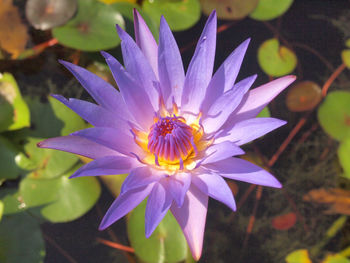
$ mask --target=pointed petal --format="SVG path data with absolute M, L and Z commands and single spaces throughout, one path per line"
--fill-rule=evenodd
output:
M 203 115 L 203 121 L 202 123 L 205 130 L 209 134 L 218 130 L 226 121 L 232 113 L 240 104 L 244 96 L 251 86 L 256 79 L 256 75 L 247 78 L 243 80 L 238 83 L 230 90 L 226 92 L 215 101 L 210 107 L 206 115 Z
M 253 89 L 247 94 L 247 98 L 243 101 L 237 110 L 234 114 L 235 115 L 233 119 L 234 123 L 236 123 L 242 120 L 256 117 L 259 112 L 273 99 L 293 82 L 297 77 L 290 75 L 272 81 L 257 88 Z
M 190 186 L 191 182 L 191 175 L 186 173 L 178 173 L 174 175 L 173 175 L 168 178 L 168 184 L 169 188 L 168 189 L 172 196 L 178 207 L 182 207 L 187 192 Z
M 72 135 L 82 137 L 95 142 L 102 145 L 114 150 L 122 154 L 128 155 L 132 152 L 137 154 L 141 150 L 134 141 L 130 133 L 125 133 L 125 131 L 112 128 L 100 127 L 93 127 L 95 128 L 90 128 L 78 131 L 73 133 Z
M 217 22 L 216 13 L 214 10 L 209 17 L 199 40 L 194 54 L 187 71 L 185 79 L 181 102 L 181 111 L 190 111 L 193 113 L 198 113 L 201 104 L 206 92 L 207 87 L 211 79 L 213 70 L 215 53 L 216 43 L 216 32 Z
M 242 145 L 254 140 L 278 128 L 286 123 L 286 121 L 281 120 L 273 118 L 254 118 L 252 119 L 245 120 L 235 124 L 231 130 L 226 133 L 228 134 L 223 135 L 219 135 L 219 137 L 215 139 L 215 142 L 229 141 L 233 142 L 238 145 Z
M 234 198 L 232 192 L 223 178 L 219 175 L 211 173 L 203 173 L 205 174 L 200 174 L 196 176 L 193 176 L 192 180 L 193 184 L 205 194 L 223 203 L 233 210 L 234 211 L 236 210 L 236 206 Z
M 147 59 L 153 70 L 156 76 L 158 76 L 158 60 L 157 62 L 158 49 L 157 44 L 152 34 L 147 25 L 142 17 L 136 9 L 134 9 L 134 23 L 135 39 L 137 44 Z
M 211 146 L 205 151 L 205 155 L 208 156 L 202 163 L 203 164 L 211 163 L 226 159 L 233 156 L 240 155 L 244 154 L 245 152 L 234 143 L 229 141 L 225 141 L 218 143 Z
M 75 112 L 81 117 L 88 122 L 94 126 L 107 127 L 117 128 L 120 127 L 129 128 L 128 124 L 122 119 L 117 116 L 104 108 L 96 104 L 81 100 L 72 98 L 68 99 L 60 95 L 50 95 L 65 105 Z
M 124 116 L 126 119 L 129 115 L 125 108 L 125 104 L 120 94 L 112 85 L 105 81 L 101 78 L 87 70 L 83 68 L 68 62 L 61 60 L 58 61 L 67 68 L 75 77 L 88 92 L 99 105 L 116 113 L 120 116 Z
M 164 217 L 169 209 L 172 203 L 172 199 L 170 195 L 165 187 L 162 183 L 156 183 L 153 188 L 148 198 L 146 207 L 145 218 L 145 232 L 146 238 L 149 238 L 158 225 Z
M 245 54 L 250 41 L 250 39 L 248 39 L 237 47 L 223 63 L 216 72 L 210 82 L 207 89 L 205 98 L 202 103 L 201 110 L 203 112 L 207 112 L 211 105 L 225 92 L 229 90 L 233 87 L 238 74 Z
M 199 189 L 192 185 L 187 193 L 183 206 L 180 208 L 173 204 L 171 207 L 171 211 L 178 222 L 183 231 L 185 237 L 192 253 L 193 258 L 198 261 L 201 255 L 204 235 L 204 231 L 206 219 L 207 212 L 208 196 L 202 193 Z
M 121 154 L 109 148 L 97 143 L 81 137 L 69 135 L 70 136 L 65 136 L 52 138 L 42 141 L 38 143 L 38 147 L 43 148 L 55 149 L 58 150 L 72 153 L 84 156 L 90 158 L 94 159 L 103 157 L 108 156 L 117 156 Z
M 253 164 L 245 160 L 237 158 L 229 158 L 218 162 L 205 165 L 204 167 L 224 177 L 232 179 L 246 182 L 254 184 L 272 187 L 281 188 L 282 186 L 278 180 L 268 172 L 260 167 Z
M 162 89 L 162 94 L 165 102 L 167 101 L 170 95 L 172 95 L 177 105 L 180 105 L 180 101 L 182 92 L 185 75 L 181 56 L 177 44 L 169 27 L 166 21 L 162 15 L 160 25 L 159 46 L 158 53 L 159 75 L 160 85 Z
M 156 182 L 163 178 L 165 175 L 161 173 L 153 171 L 149 168 L 145 166 L 146 167 L 139 167 L 131 171 L 124 181 L 121 188 L 121 193 L 124 193 L 134 189 L 137 188 Z
M 112 204 L 106 213 L 99 227 L 99 230 L 103 230 L 105 229 L 128 213 L 144 200 L 149 194 L 153 188 L 153 184 L 147 186 L 132 190 L 123 194 L 120 194 L 116 200 Z
M 126 105 L 126 106 L 132 114 L 137 122 L 142 128 L 147 129 L 150 127 L 153 121 L 154 113 L 155 111 L 152 105 L 146 92 L 142 87 L 142 81 L 140 86 L 133 78 L 114 57 L 109 54 L 105 52 L 101 52 L 110 68 L 120 90 Z
M 138 164 L 136 160 L 129 157 L 119 156 L 107 156 L 92 161 L 86 164 L 75 172 L 70 178 L 85 176 L 92 176 L 122 174 L 129 173 L 131 169 L 133 169 Z
M 124 65 L 126 70 L 136 81 L 136 82 L 141 84 L 140 86 L 143 88 L 150 101 L 153 106 L 153 108 L 157 110 L 159 105 L 159 94 L 154 84 L 158 81 L 149 63 L 144 55 L 140 49 L 134 41 L 122 28 L 117 25 L 118 34 L 121 40 L 122 40 L 121 45 L 123 55 Z

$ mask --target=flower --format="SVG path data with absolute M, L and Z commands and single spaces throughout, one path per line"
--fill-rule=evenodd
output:
M 106 52 L 102 52 L 120 90 L 119 92 L 99 77 L 80 67 L 67 62 L 60 61 L 78 80 L 95 100 L 97 104 L 75 99 L 67 99 L 59 95 L 52 96 L 70 108 L 94 126 L 66 136 L 48 139 L 38 144 L 39 147 L 56 149 L 81 155 L 95 159 L 75 172 L 71 177 L 104 175 L 129 173 L 121 188 L 121 193 L 109 208 L 100 225 L 103 230 L 128 213 L 148 196 L 145 217 L 145 235 L 150 236 L 169 209 L 181 227 L 194 257 L 197 261 L 201 255 L 208 200 L 209 196 L 227 205 L 232 210 L 236 209 L 234 198 L 223 177 L 265 186 L 280 188 L 281 184 L 271 174 L 259 167 L 242 159 L 233 157 L 244 153 L 240 146 L 253 140 L 285 124 L 285 121 L 272 118 L 256 118 L 257 114 L 277 95 L 295 80 L 295 76 L 286 76 L 249 91 L 257 75 L 250 76 L 234 84 L 249 42 L 249 38 L 236 48 L 213 75 L 217 22 L 215 10 L 209 17 L 198 42 L 194 55 L 185 74 L 179 50 L 175 40 L 163 16 L 160 20 L 159 46 L 139 13 L 134 10 L 135 41 L 117 25 L 117 29 L 121 42 L 125 68 L 113 57 Z

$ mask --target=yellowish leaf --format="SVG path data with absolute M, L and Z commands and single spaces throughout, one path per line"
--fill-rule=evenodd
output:
M 287 263 L 312 263 L 311 259 L 310 261 L 308 250 L 304 249 L 298 249 L 300 250 L 296 250 L 288 254 L 285 259 Z
M 325 257 L 325 259 L 321 262 L 324 263 L 350 263 L 350 260 L 343 256 L 339 254 L 330 254 Z
M 136 3 L 137 0 L 99 0 L 99 1 L 104 3 L 107 4 L 111 4 L 119 2 L 123 2 Z

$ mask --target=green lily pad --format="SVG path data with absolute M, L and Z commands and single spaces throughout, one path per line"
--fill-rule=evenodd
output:
M 345 178 L 346 177 L 350 179 L 350 137 L 346 139 L 340 144 L 340 145 L 338 149 L 338 157 L 341 165 L 344 171 Z
M 208 15 L 215 9 L 217 13 L 218 18 L 223 19 L 236 20 L 241 19 L 245 17 L 249 14 L 257 7 L 259 0 L 243 0 L 245 1 L 239 0 L 200 0 L 203 13 Z
M 4 206 L 3 215 L 8 215 L 17 213 L 22 212 L 27 208 L 18 192 L 17 187 L 16 189 L 10 188 L 5 188 L 7 189 L 2 189 L 0 192 L 0 198 Z
M 43 217 L 52 222 L 67 222 L 77 219 L 91 209 L 98 199 L 101 191 L 100 185 L 98 181 L 95 177 L 82 177 L 71 179 L 67 178 L 77 169 L 72 169 L 62 176 L 50 179 L 36 179 L 29 177 L 26 178 L 21 181 L 19 191 L 26 206 L 29 207 L 43 206 L 40 211 Z
M 143 201 L 137 208 L 132 211 L 128 219 L 127 224 L 128 237 L 132 246 L 135 250 L 135 254 L 144 262 L 150 263 L 161 262 L 173 263 L 182 261 L 186 258 L 188 253 L 187 244 L 180 227 L 172 214 L 169 211 L 154 232 L 148 239 L 145 236 L 145 215 L 146 201 Z
M 258 61 L 260 66 L 264 72 L 271 76 L 277 77 L 285 75 L 291 73 L 295 68 L 297 64 L 297 58 L 293 51 L 284 46 L 280 46 L 280 44 L 278 40 L 274 38 L 267 40 L 261 44 L 258 50 Z
M 200 7 L 199 0 L 145 0 L 143 3 L 143 9 L 153 20 L 157 22 L 159 27 L 161 14 L 163 15 L 167 21 L 171 30 L 176 31 L 184 30 L 189 28 L 195 24 L 199 20 L 201 12 Z
M 308 250 L 304 249 L 301 249 L 293 251 L 286 256 L 286 258 L 285 258 L 287 263 L 312 263 L 312 261 L 310 259 Z
M 343 50 L 341 54 L 341 56 L 343 63 L 347 66 L 345 67 L 350 68 L 350 49 L 345 49 L 347 50 Z
M 0 223 L 2 218 L 3 215 L 4 205 L 2 201 L 0 201 Z
M 269 109 L 267 105 L 257 116 L 258 117 L 271 117 L 271 114 Z
M 350 260 L 340 254 L 329 254 L 331 255 L 327 255 L 326 258 L 320 263 L 350 263 Z
M 78 11 L 75 17 L 63 26 L 59 27 L 53 29 L 53 36 L 58 39 L 59 43 L 72 48 L 85 51 L 97 51 L 105 49 L 109 49 L 117 46 L 121 42 L 117 35 L 115 25 L 117 24 L 124 28 L 124 20 L 120 12 L 108 5 L 95 0 L 78 0 Z
M 294 0 L 259 0 L 259 2 L 256 8 L 250 15 L 250 17 L 256 20 L 260 20 L 262 21 L 274 19 L 284 14 L 289 8 L 292 4 Z
M 302 81 L 289 88 L 286 98 L 286 102 L 287 108 L 291 111 L 295 112 L 299 112 L 311 110 L 315 108 L 320 102 L 322 98 L 321 90 L 320 86 L 316 83 L 312 81 Z
M 18 177 L 23 170 L 21 168 L 16 162 L 17 157 L 20 155 L 19 151 L 9 140 L 2 136 L 0 136 L 0 168 L 1 166 L 0 173 L 0 180 L 3 179 L 14 179 Z
M 14 130 L 30 126 L 30 120 L 28 105 L 24 102 L 17 84 L 13 76 L 9 73 L 0 74 L 0 131 L 10 130 Z
M 45 253 L 45 247 L 39 224 L 31 215 L 23 213 L 15 215 L 4 216 L 0 224 L 0 262 L 7 263 L 36 263 L 44 261 Z
M 332 137 L 340 141 L 350 138 L 350 92 L 344 91 L 336 91 L 328 94 L 323 102 L 318 109 L 318 119 L 320 124 L 325 131 Z

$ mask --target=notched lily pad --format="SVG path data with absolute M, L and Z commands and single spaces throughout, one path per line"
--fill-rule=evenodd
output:
M 245 1 L 239 0 L 200 0 L 203 13 L 208 15 L 215 9 L 217 13 L 218 18 L 222 19 L 235 20 L 241 19 L 245 17 L 253 11 L 257 7 L 259 0 L 243 0 Z
M 188 251 L 187 244 L 180 227 L 172 214 L 169 211 L 154 232 L 148 239 L 145 236 L 145 215 L 146 201 L 143 201 L 140 205 L 133 210 L 128 219 L 127 224 L 128 237 L 132 246 L 135 250 L 135 254 L 144 262 L 150 263 L 157 262 L 163 262 L 174 263 L 182 261 L 186 258 Z
M 121 42 L 117 35 L 115 25 L 117 24 L 124 28 L 125 24 L 124 20 L 120 12 L 111 6 L 107 5 L 95 0 L 79 0 L 78 5 L 78 11 L 75 17 L 62 27 L 53 28 L 53 34 L 55 38 L 57 38 L 60 43 L 66 46 L 80 50 L 87 51 L 97 51 L 105 49 L 109 49 L 117 46 Z
M 318 119 L 320 124 L 325 131 L 332 137 L 337 140 L 341 141 L 345 139 L 350 138 L 350 92 L 344 91 L 335 91 L 328 94 L 323 102 L 318 109 Z
M 26 3 L 25 11 L 27 19 L 34 28 L 41 30 L 45 30 L 49 29 L 65 24 L 68 20 L 72 18 L 75 13 L 77 9 L 77 0 L 28 0 Z
M 287 263 L 312 263 L 312 261 L 310 259 L 308 250 L 304 249 L 301 249 L 293 251 L 286 256 L 286 258 L 285 258 Z
M 350 260 L 343 256 L 344 255 L 338 254 L 331 254 L 327 255 L 321 263 L 350 263 Z
M 288 91 L 286 98 L 286 104 L 289 110 L 295 112 L 299 112 L 311 110 L 315 108 L 320 102 L 322 98 L 321 90 L 320 86 L 316 83 L 311 81 L 302 81 L 292 86 Z
M 341 57 L 343 62 L 346 66 L 346 67 L 350 69 L 350 49 L 345 49 L 347 50 L 343 50 L 341 54 Z
M 250 15 L 250 17 L 256 20 L 263 20 L 261 21 L 274 19 L 284 14 L 289 8 L 292 4 L 294 0 L 259 0 L 259 2 L 256 8 Z
M 194 25 L 199 19 L 201 11 L 200 8 L 199 0 L 145 0 L 142 5 L 143 9 L 153 20 L 157 22 L 159 27 L 160 18 L 163 14 L 170 27 L 174 31 L 178 31 L 187 29 Z
M 260 66 L 264 72 L 271 76 L 278 77 L 291 73 L 295 68 L 297 64 L 297 58 L 293 51 L 284 46 L 280 46 L 280 42 L 274 38 L 264 41 L 260 46 L 258 50 L 258 61 Z
M 341 143 L 338 149 L 338 155 L 339 161 L 344 171 L 344 176 L 350 179 L 350 138 L 347 138 Z

